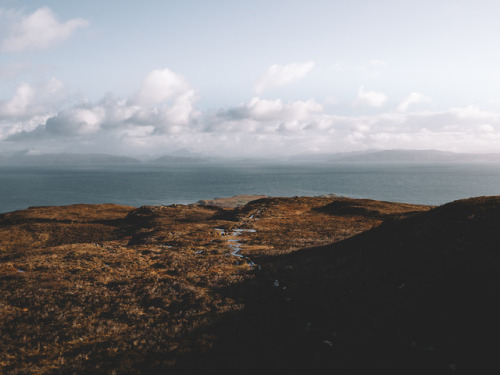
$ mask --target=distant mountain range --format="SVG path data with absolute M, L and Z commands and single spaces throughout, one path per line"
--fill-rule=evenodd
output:
M 157 157 L 153 159 L 146 159 L 145 163 L 160 164 L 183 163 L 202 163 L 210 161 L 214 159 L 214 158 L 208 155 L 201 153 L 196 152 L 186 149 L 178 149 L 167 154 Z
M 339 161 L 362 162 L 479 162 L 500 161 L 500 153 L 491 153 L 487 154 L 473 153 L 457 153 L 433 150 L 386 150 L 382 151 L 378 151 L 336 158 L 334 159 Z
M 151 159 L 141 160 L 137 158 L 116 155 L 95 153 L 49 153 L 45 154 L 31 153 L 28 151 L 13 153 L 4 153 L 0 154 L 0 165 L 23 166 L 92 166 L 131 165 L 135 165 L 144 163 L 151 164 L 191 163 L 197 163 L 209 161 L 208 157 L 201 156 L 167 155 Z
M 58 166 L 91 166 L 108 165 L 131 164 L 137 164 L 141 162 L 137 159 L 123 156 L 93 153 L 86 154 L 74 153 L 60 153 L 38 154 L 31 154 L 24 152 L 25 153 L 4 154 L 0 156 L 0 164 L 4 165 L 23 166 L 45 166 L 49 165 Z
M 284 158 L 276 158 L 277 161 L 291 163 L 318 163 L 341 162 L 500 162 L 500 153 L 457 153 L 445 151 L 433 150 L 409 150 L 395 149 L 393 150 L 367 150 L 350 152 L 330 153 L 296 155 Z
M 250 158 L 240 159 L 231 157 L 225 158 L 218 158 L 207 155 L 183 150 L 153 158 L 144 158 L 140 159 L 131 157 L 96 153 L 54 153 L 40 154 L 27 151 L 12 153 L 0 153 L 0 165 L 19 166 L 101 166 L 151 164 L 155 165 L 172 164 L 192 164 L 213 162 L 256 163 L 266 163 L 273 162 L 294 164 L 299 163 L 360 162 L 370 163 L 375 162 L 500 162 L 500 153 L 458 153 L 434 150 L 389 150 L 377 151 L 371 150 L 352 152 L 297 155 L 289 157 Z
M 181 156 L 169 155 L 166 155 L 159 157 L 149 162 L 155 164 L 177 163 L 197 163 L 210 161 L 207 159 L 209 158 L 199 157 Z

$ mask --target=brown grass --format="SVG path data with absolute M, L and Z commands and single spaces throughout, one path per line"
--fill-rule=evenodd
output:
M 318 198 L 262 198 L 237 209 L 209 206 L 160 206 L 135 208 L 115 205 L 78 205 L 62 207 L 41 207 L 0 215 L 0 371 L 6 374 L 87 373 L 143 373 L 173 371 L 199 373 L 204 361 L 189 370 L 188 359 L 196 355 L 197 361 L 217 346 L 220 335 L 213 327 L 246 309 L 248 293 L 252 294 L 252 280 L 263 280 L 277 270 L 272 260 L 300 249 L 337 242 L 380 225 L 386 217 L 426 210 L 430 207 L 328 197 Z M 243 260 L 230 255 L 228 239 L 240 239 L 242 253 L 263 266 L 261 272 Z M 214 228 L 223 228 L 229 231 L 238 228 L 256 229 L 256 233 L 244 232 L 237 236 L 223 235 Z M 344 208 L 338 213 L 339 204 Z

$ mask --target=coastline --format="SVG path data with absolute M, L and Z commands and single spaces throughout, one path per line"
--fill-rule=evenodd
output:
M 236 195 L 253 194 L 268 196 L 319 196 L 331 193 L 349 197 L 422 204 L 440 205 L 455 200 L 475 196 L 497 195 L 500 184 L 499 166 L 495 164 L 461 164 L 403 163 L 387 165 L 354 163 L 318 164 L 312 163 L 305 165 L 266 165 L 262 166 L 210 165 L 201 167 L 196 165 L 180 166 L 143 166 L 115 168 L 70 169 L 54 168 L 8 169 L 0 168 L 0 212 L 8 212 L 35 206 L 52 206 L 78 203 L 93 204 L 107 203 L 122 204 L 137 207 L 144 205 L 190 204 L 216 197 L 231 197 Z

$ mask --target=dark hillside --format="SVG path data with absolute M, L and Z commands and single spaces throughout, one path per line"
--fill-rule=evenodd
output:
M 500 197 L 483 197 L 454 202 L 400 221 L 386 223 L 377 228 L 333 245 L 307 249 L 273 259 L 267 266 L 268 272 L 233 291 L 237 295 L 248 293 L 245 302 L 247 309 L 231 320 L 219 352 L 220 366 L 224 357 L 234 358 L 241 349 L 246 353 L 248 373 L 253 373 L 262 365 L 279 373 L 347 373 L 351 374 L 378 373 L 412 374 L 447 373 L 482 373 L 497 368 L 500 306 L 497 300 L 500 287 Z
M 111 205 L 42 207 L 0 215 L 0 370 L 7 374 L 253 374 L 257 373 L 290 374 L 379 374 L 488 373 L 495 369 L 500 329 L 498 299 L 500 288 L 500 197 L 483 197 L 453 202 L 437 208 L 423 206 L 336 197 L 261 198 L 238 208 L 192 205 L 178 205 L 135 208 Z

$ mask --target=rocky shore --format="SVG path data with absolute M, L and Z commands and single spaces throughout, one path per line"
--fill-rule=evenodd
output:
M 463 200 L 436 207 L 329 196 L 281 198 L 247 196 L 186 205 L 131 207 L 107 204 L 33 208 L 0 215 L 0 372 L 7 374 L 175 374 L 276 373 L 303 374 L 384 372 L 397 374 L 450 373 L 486 370 L 495 365 L 499 329 L 496 297 L 500 289 L 500 197 L 485 197 Z

